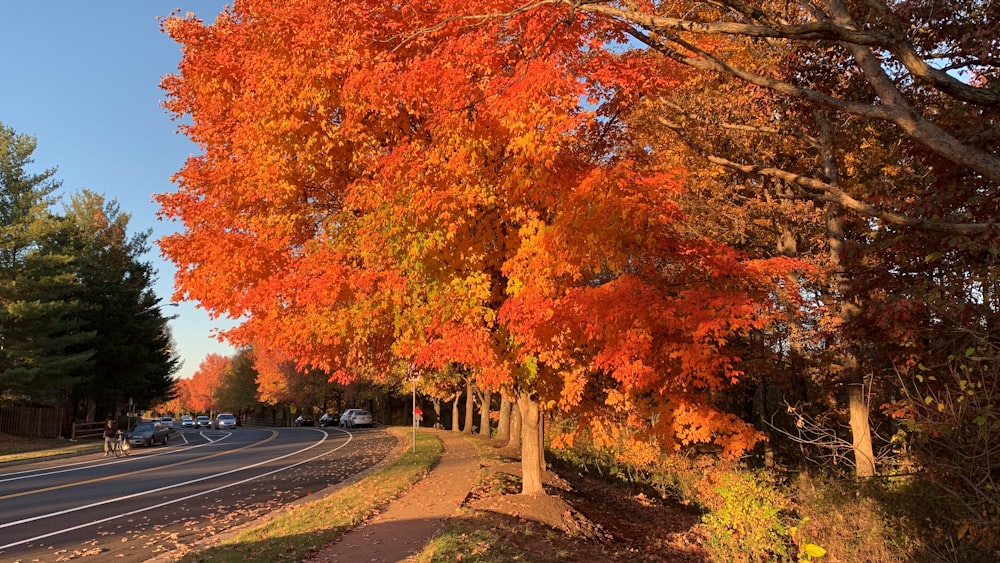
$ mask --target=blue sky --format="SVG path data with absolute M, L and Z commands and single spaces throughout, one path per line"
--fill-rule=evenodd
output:
M 37 137 L 33 172 L 56 167 L 64 198 L 85 188 L 118 201 L 121 210 L 131 215 L 132 234 L 152 228 L 154 240 L 179 229 L 178 225 L 156 220 L 157 206 L 150 200 L 153 193 L 175 191 L 170 178 L 197 147 L 176 132 L 176 126 L 160 106 L 165 94 L 158 87 L 161 76 L 175 71 L 180 57 L 180 47 L 160 32 L 157 18 L 178 9 L 181 13 L 192 12 L 210 23 L 228 2 L 205 0 L 90 0 L 30 0 L 5 2 L 0 17 L 0 121 L 20 133 Z M 232 354 L 234 349 L 211 336 L 213 329 L 232 326 L 225 321 L 214 321 L 193 303 L 183 303 L 163 310 L 179 317 L 170 323 L 184 365 L 179 375 L 190 377 L 208 353 Z M 147 258 L 158 270 L 157 295 L 169 302 L 175 268 L 161 258 L 156 244 Z

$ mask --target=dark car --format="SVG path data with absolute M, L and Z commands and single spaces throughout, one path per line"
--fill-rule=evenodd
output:
M 137 424 L 135 428 L 128 433 L 128 442 L 132 445 L 154 446 L 158 443 L 166 445 L 169 439 L 169 429 L 158 422 L 142 422 Z
M 335 413 L 324 413 L 319 420 L 319 427 L 337 426 L 339 422 L 339 416 Z
M 196 417 L 195 426 L 201 428 L 210 428 L 212 424 L 210 418 L 206 415 L 200 415 Z
M 294 420 L 294 425 L 298 427 L 309 426 L 309 427 L 314 426 L 314 419 L 310 416 L 299 416 Z

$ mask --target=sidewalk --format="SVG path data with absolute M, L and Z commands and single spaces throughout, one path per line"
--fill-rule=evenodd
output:
M 316 563 L 358 561 L 386 563 L 409 561 L 440 531 L 446 521 L 462 504 L 471 491 L 479 469 L 479 456 L 474 446 L 466 440 L 465 434 L 425 429 L 438 435 L 444 446 L 444 452 L 439 462 L 429 472 L 425 478 L 391 502 L 386 511 L 344 535 L 339 541 L 326 547 L 303 563 Z

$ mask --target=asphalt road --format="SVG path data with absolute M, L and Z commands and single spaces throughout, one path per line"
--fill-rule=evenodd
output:
M 58 561 L 86 557 L 127 562 L 142 561 L 233 528 L 302 497 L 318 492 L 374 465 L 387 456 L 396 444 L 396 437 L 378 429 L 296 428 L 239 428 L 234 431 L 183 429 L 171 434 L 169 445 L 134 449 L 128 458 L 107 458 L 101 453 L 23 465 L 0 466 L 0 561 Z

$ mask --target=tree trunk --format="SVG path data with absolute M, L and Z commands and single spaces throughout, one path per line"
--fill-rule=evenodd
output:
M 466 381 L 465 421 L 464 422 L 463 432 L 469 434 L 473 434 L 473 426 L 475 406 L 474 396 L 475 397 L 472 377 L 468 377 Z
M 868 416 L 869 412 L 867 403 L 864 397 L 862 384 L 852 384 L 848 386 L 849 392 L 850 423 L 853 439 L 852 447 L 854 451 L 857 477 L 874 477 L 876 470 Z
M 450 430 L 453 432 L 460 432 L 459 424 L 460 420 L 459 413 L 459 400 L 461 395 L 460 391 L 454 394 L 452 402 L 452 426 Z
M 521 449 L 522 495 L 544 495 L 542 467 L 544 463 L 544 454 L 541 446 L 539 406 L 529 395 L 523 393 L 518 396 L 517 402 L 520 415 L 523 436 Z
M 441 399 L 433 398 L 432 402 L 435 414 L 435 418 L 433 426 L 435 428 L 441 428 Z
M 515 450 L 520 450 L 522 442 L 522 429 L 520 409 L 516 398 L 512 403 L 512 407 L 511 420 L 509 432 L 509 440 L 507 446 L 508 447 Z
M 480 419 L 479 430 L 481 434 L 487 437 L 491 436 L 490 408 L 492 399 L 492 393 L 488 390 L 484 389 L 480 394 Z
M 846 338 L 840 337 L 841 355 L 841 368 L 849 385 L 849 408 L 853 450 L 856 466 L 856 476 L 861 477 L 875 476 L 875 468 L 871 434 L 868 418 L 868 408 L 862 392 L 863 380 L 854 347 Z M 837 203 L 828 203 L 826 222 L 830 261 L 833 272 L 833 294 L 839 302 L 839 315 L 842 327 L 848 327 L 860 314 L 860 306 L 850 299 L 851 288 L 844 261 L 846 254 L 846 241 L 843 224 L 843 208 Z M 839 185 L 839 174 L 833 144 L 833 136 L 824 112 L 816 112 L 816 120 L 826 179 L 832 185 Z
M 501 390 L 501 400 L 499 412 L 496 440 L 504 444 L 509 441 L 511 433 L 511 410 L 512 404 L 506 393 Z
M 863 396 L 863 380 L 853 346 L 845 339 L 841 339 L 840 365 L 849 387 L 849 411 L 852 436 L 852 447 L 855 460 L 857 477 L 870 477 L 875 475 L 874 455 L 869 420 L 868 406 Z M 839 266 L 844 252 L 844 238 L 840 206 L 831 205 L 828 215 L 828 236 L 830 240 L 830 248 L 833 264 L 839 269 L 835 276 L 837 287 L 836 295 L 840 300 L 839 316 L 842 326 L 846 326 L 857 317 L 861 309 L 846 296 L 850 287 L 847 277 Z

